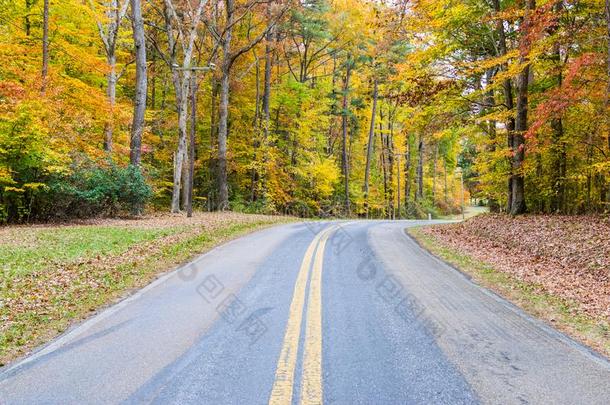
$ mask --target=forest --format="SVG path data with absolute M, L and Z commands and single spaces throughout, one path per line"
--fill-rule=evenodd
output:
M 610 209 L 610 1 L 592 0 L 145 0 L 0 0 L 0 223 L 18 223 L 160 211 L 183 212 L 223 210 L 316 217 L 414 218 L 459 213 L 464 199 L 489 206 L 492 211 L 512 213 L 604 213 Z

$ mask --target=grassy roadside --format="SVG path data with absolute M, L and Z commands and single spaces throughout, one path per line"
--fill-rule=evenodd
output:
M 152 217 L 141 220 L 121 221 L 103 221 L 93 224 L 58 226 L 0 228 L 0 365 L 6 364 L 64 331 L 72 324 L 89 316 L 95 311 L 126 296 L 129 292 L 147 285 L 161 273 L 173 268 L 222 243 L 263 227 L 290 221 L 288 218 L 227 213 L 219 214 L 198 214 L 190 222 L 181 217 L 170 216 Z
M 551 325 L 610 358 L 610 324 L 607 319 L 591 317 L 578 310 L 578 306 L 569 300 L 543 292 L 540 286 L 522 281 L 511 275 L 497 270 L 491 265 L 472 257 L 444 244 L 438 239 L 432 235 L 422 231 L 421 227 L 407 229 L 408 234 L 414 238 L 420 245 L 436 256 L 472 277 L 475 282 L 494 291 L 514 303 L 527 312 Z

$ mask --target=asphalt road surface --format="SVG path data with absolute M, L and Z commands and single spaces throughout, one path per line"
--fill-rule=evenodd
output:
M 610 363 L 469 280 L 465 276 L 426 253 L 403 232 L 416 221 L 357 221 L 281 225 L 251 234 L 212 250 L 187 266 L 161 278 L 143 290 L 85 322 L 18 363 L 3 369 L 0 375 L 0 404 L 174 403 L 179 404 L 459 404 L 482 403 L 509 404 L 610 404 Z

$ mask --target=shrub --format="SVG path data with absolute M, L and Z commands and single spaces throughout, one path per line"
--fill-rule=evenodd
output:
M 63 206 L 61 210 L 55 210 L 56 215 L 72 217 L 85 217 L 103 215 L 115 216 L 121 212 L 139 214 L 146 203 L 152 196 L 152 189 L 146 182 L 140 168 L 130 165 L 124 168 L 111 163 L 107 167 L 100 166 L 82 169 L 74 171 L 72 175 L 67 178 L 63 178 L 51 184 L 51 193 L 60 197 L 64 200 L 64 204 L 58 204 L 56 208 Z
M 121 213 L 140 214 L 146 204 L 152 196 L 152 189 L 147 183 L 144 176 L 139 168 L 131 165 L 123 167 L 110 162 L 101 165 L 89 164 L 74 167 L 69 175 L 55 175 L 40 180 L 45 182 L 44 187 L 30 188 L 5 188 L 0 191 L 0 222 L 22 222 L 32 220 L 39 220 L 81 218 L 97 216 L 115 216 Z

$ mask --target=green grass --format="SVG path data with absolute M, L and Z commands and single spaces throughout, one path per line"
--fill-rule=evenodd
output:
M 468 255 L 442 244 L 438 239 L 431 235 L 423 232 L 419 226 L 406 230 L 409 234 L 431 253 L 465 273 L 471 276 L 477 283 L 494 291 L 516 304 L 529 313 L 544 320 L 548 323 L 606 355 L 610 357 L 610 324 L 607 319 L 590 317 L 579 311 L 578 306 L 569 300 L 543 292 L 542 288 L 538 285 L 521 281 L 509 274 L 498 271 L 491 265 L 473 258 Z
M 65 262 L 102 256 L 120 254 L 136 244 L 151 240 L 177 232 L 179 229 L 145 229 L 110 226 L 70 226 L 51 229 L 25 229 L 17 228 L 15 239 L 22 237 L 33 242 L 24 246 L 14 243 L 0 245 L 0 262 L 5 275 L 10 274 L 21 275 L 44 269 L 51 262 Z
M 133 227 L 117 226 L 74 226 L 50 228 L 16 228 L 10 230 L 25 234 L 21 241 L 17 238 L 2 242 L 0 257 L 4 266 L 0 283 L 0 303 L 21 300 L 26 307 L 0 305 L 0 322 L 10 321 L 0 327 L 0 365 L 15 359 L 36 346 L 48 341 L 76 321 L 86 318 L 93 312 L 124 296 L 130 291 L 143 287 L 158 275 L 192 259 L 203 252 L 219 244 L 247 233 L 276 223 L 287 222 L 284 218 L 251 217 L 249 222 L 228 221 L 220 227 L 190 226 L 150 228 L 138 228 L 136 220 Z M 43 305 L 27 307 L 28 301 L 33 295 L 44 296 Z M 54 283 L 63 278 L 69 279 L 69 284 L 54 288 Z M 39 271 L 32 277 L 33 271 Z

